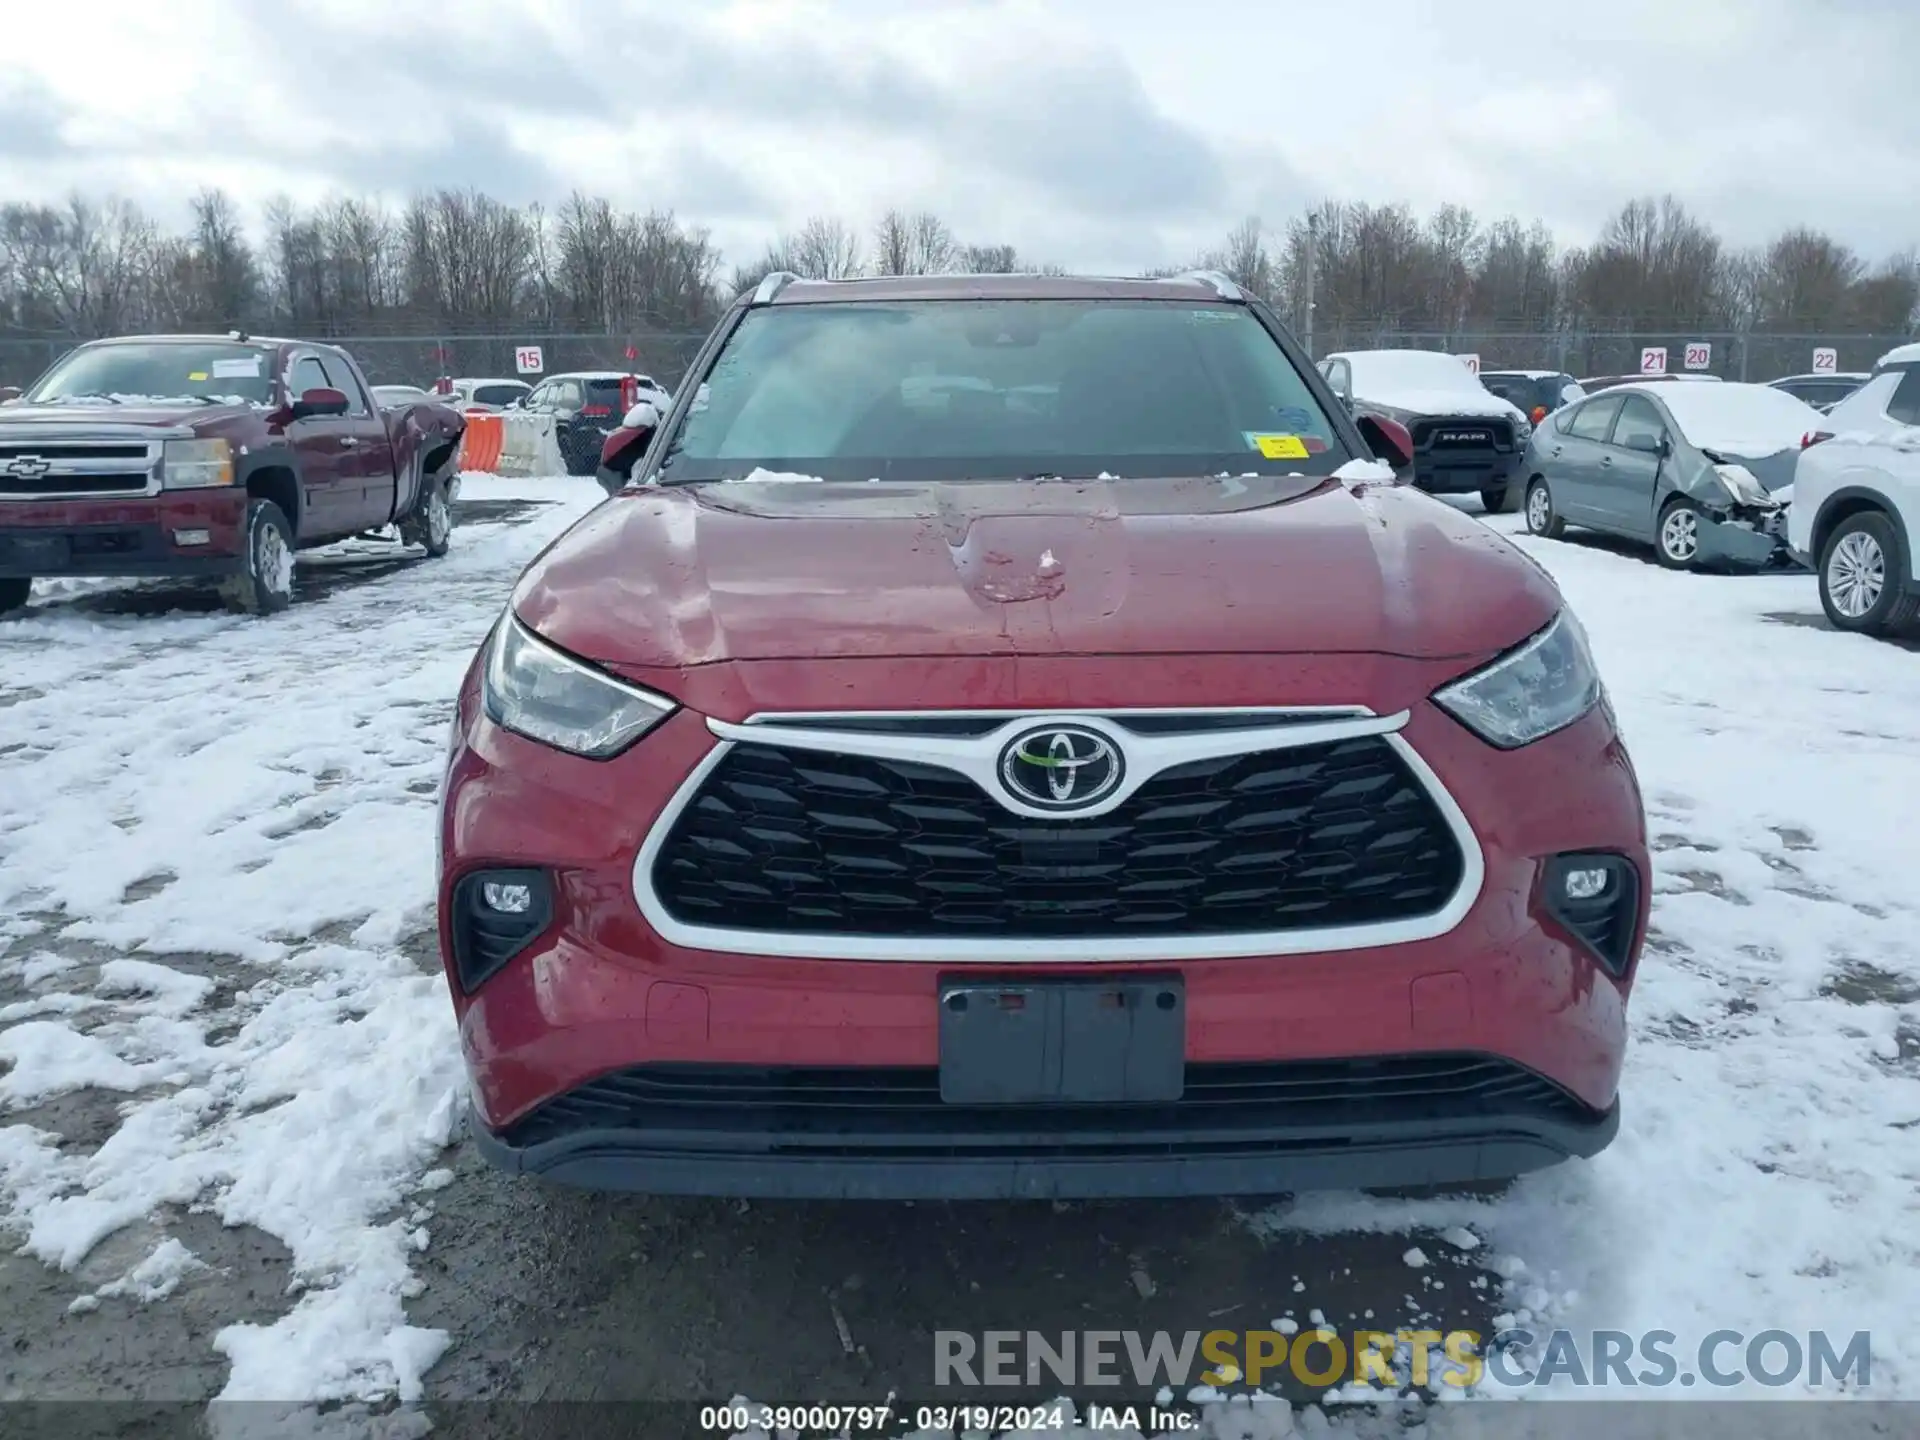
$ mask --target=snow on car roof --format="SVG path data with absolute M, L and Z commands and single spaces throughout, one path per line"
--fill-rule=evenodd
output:
M 451 382 L 456 385 L 516 385 L 531 389 L 531 385 L 525 380 L 509 377 L 457 377 Z
M 1826 421 L 1820 412 L 1788 392 L 1769 385 L 1729 382 L 1705 387 L 1637 382 L 1611 389 L 1608 394 L 1644 393 L 1664 405 L 1686 439 L 1694 446 L 1741 458 L 1760 458 L 1800 446 L 1807 431 L 1819 429 Z
M 1514 369 L 1482 370 L 1482 378 L 1497 376 L 1515 376 L 1535 380 L 1549 380 L 1557 378 L 1567 372 L 1554 370 Z
M 1444 352 L 1424 350 L 1379 350 L 1331 353 L 1326 360 L 1343 360 L 1349 365 L 1355 398 L 1416 413 L 1475 415 L 1511 417 L 1520 413 L 1514 406 L 1490 393 L 1460 358 Z
M 1807 372 L 1798 374 L 1783 376 L 1767 383 L 1777 386 L 1789 382 L 1811 381 L 1815 382 L 1846 381 L 1863 381 L 1872 377 L 1869 372 Z
M 1897 347 L 1883 355 L 1876 364 L 1876 369 L 1894 365 L 1902 365 L 1920 362 L 1920 342 Z

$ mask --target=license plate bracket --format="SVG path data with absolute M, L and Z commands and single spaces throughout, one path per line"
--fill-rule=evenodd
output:
M 27 534 L 16 534 L 0 540 L 0 555 L 13 565 L 48 567 L 64 566 L 69 561 L 71 552 L 69 538 L 60 534 L 41 535 Z
M 1050 981 L 944 980 L 939 987 L 939 1075 L 942 1101 L 953 1104 L 990 1105 L 1160 1103 L 1178 1100 L 1184 1091 L 1186 1007 L 1183 981 L 1178 975 Z

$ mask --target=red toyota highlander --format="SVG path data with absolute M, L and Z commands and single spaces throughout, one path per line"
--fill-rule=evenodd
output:
M 1480 1183 L 1598 1151 L 1616 1132 L 1625 1017 L 1651 889 L 1641 796 L 1581 628 L 1545 572 L 1481 523 L 1383 476 L 1407 459 L 1404 435 L 1349 415 L 1275 316 L 1219 277 L 1116 281 L 1020 276 L 810 282 L 776 275 L 736 303 L 708 341 L 621 490 L 555 542 L 526 572 L 462 686 L 443 798 L 439 924 L 484 1153 L 498 1166 L 571 1184 L 667 1193 L 833 1197 L 1158 1196 Z

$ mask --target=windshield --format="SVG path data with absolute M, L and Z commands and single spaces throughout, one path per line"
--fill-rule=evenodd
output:
M 992 300 L 988 301 L 841 302 L 759 308 L 746 314 L 710 370 L 657 478 L 666 483 L 744 478 L 757 469 L 826 479 L 931 481 L 1041 477 L 1087 478 L 1267 473 L 1327 473 L 1351 457 L 1299 372 L 1253 313 L 1244 307 L 1149 301 Z
M 71 352 L 37 383 L 28 397 L 31 403 L 87 402 L 128 403 L 147 401 L 260 404 L 271 403 L 270 349 L 233 342 L 120 342 L 92 345 Z

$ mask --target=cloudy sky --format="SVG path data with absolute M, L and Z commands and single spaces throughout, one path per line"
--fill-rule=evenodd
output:
M 1920 0 L 1611 0 L 1599 6 L 1536 0 L 554 0 L 87 0 L 8 7 L 0 75 L 0 198 L 56 199 L 72 188 L 124 194 L 173 219 L 198 187 L 218 184 L 251 205 L 278 191 L 309 202 L 340 191 L 400 198 L 415 188 L 478 185 L 511 202 L 558 201 L 576 186 L 706 225 L 735 261 L 817 212 L 836 212 L 865 229 L 887 205 L 937 209 L 967 241 L 1013 243 L 1032 258 L 1109 271 L 1186 260 L 1250 213 L 1277 226 L 1320 197 L 1464 206 L 1540 219 L 1577 244 L 1631 195 L 1674 191 L 1737 243 L 1757 243 L 1788 224 L 1816 223 L 1874 257 L 1920 242 L 1920 108 L 1910 103 L 1920 54 Z

